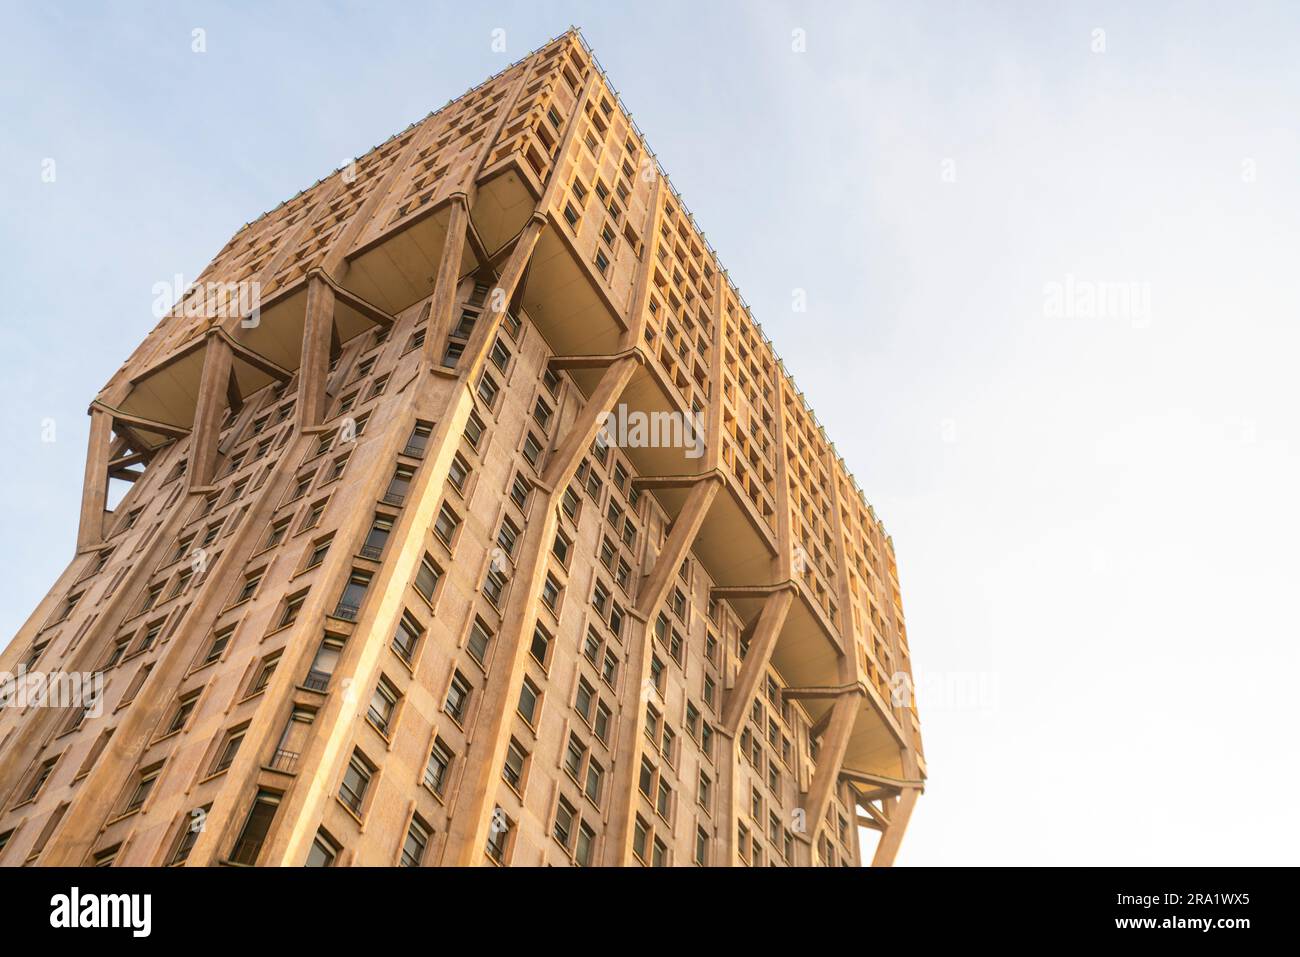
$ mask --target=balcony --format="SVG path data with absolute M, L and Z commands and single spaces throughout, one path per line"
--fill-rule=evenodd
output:
M 382 555 L 383 549 L 383 545 L 378 545 L 364 544 L 361 548 L 359 553 L 361 557 L 372 560 L 378 561 Z
M 287 773 L 294 773 L 301 753 L 286 750 L 281 748 L 276 750 L 268 766 L 275 770 Z
M 235 846 L 229 859 L 231 863 L 240 865 L 251 866 L 255 865 L 263 843 L 261 839 L 246 838 L 239 841 Z
M 405 491 L 394 491 L 390 490 L 383 495 L 382 500 L 385 504 L 397 507 L 401 507 L 405 499 Z
M 346 602 L 340 600 L 333 613 L 333 617 L 344 620 L 355 622 L 359 614 L 359 605 Z
M 331 674 L 311 669 L 301 685 L 306 689 L 324 693 L 328 688 L 331 678 Z

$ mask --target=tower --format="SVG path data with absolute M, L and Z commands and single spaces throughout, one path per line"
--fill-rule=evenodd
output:
M 859 826 L 881 832 L 873 861 L 891 864 L 925 776 L 893 545 L 576 30 L 566 33 L 240 230 L 93 400 L 76 557 L 0 658 L 0 670 L 16 674 L 0 717 L 0 864 L 708 864 L 859 864 Z M 130 489 L 108 510 L 113 482 Z M 93 695 L 48 694 L 74 684 Z

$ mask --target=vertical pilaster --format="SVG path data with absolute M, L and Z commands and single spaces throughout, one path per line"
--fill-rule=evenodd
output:
M 90 428 L 77 542 L 78 550 L 91 548 L 103 541 L 104 514 L 106 507 L 108 478 L 107 474 L 112 426 L 112 415 L 103 409 L 92 408 L 90 412 Z
M 227 404 L 227 388 L 232 365 L 232 352 L 228 343 L 216 331 L 208 332 L 204 353 L 204 358 L 191 438 L 188 480 L 190 490 L 211 484 L 214 476 L 218 450 L 217 446 L 223 417 Z
M 451 328 L 452 316 L 469 222 L 468 198 L 465 193 L 455 193 L 450 197 L 449 216 L 446 234 L 437 272 L 422 352 L 422 365 L 426 368 L 436 368 L 440 362 L 442 345 Z
M 299 372 L 298 397 L 299 420 L 304 430 L 318 425 L 324 420 L 326 404 L 326 387 L 329 370 L 331 343 L 334 326 L 335 296 L 333 289 L 320 273 L 314 273 L 308 280 L 307 295 Z

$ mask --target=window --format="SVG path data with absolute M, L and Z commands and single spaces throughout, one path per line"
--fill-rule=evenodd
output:
M 657 836 L 653 842 L 652 862 L 652 866 L 657 867 L 664 867 L 668 866 L 668 853 L 666 845 Z
M 506 372 L 511 358 L 511 354 L 509 350 L 499 338 L 494 343 L 490 354 L 490 358 L 492 362 L 502 373 Z
M 477 391 L 479 396 L 490 409 L 494 406 L 500 390 L 496 382 L 491 376 L 484 372 L 481 376 Z
M 574 706 L 586 723 L 591 724 L 591 710 L 592 704 L 595 699 L 595 692 L 585 680 L 580 677 Z
M 580 504 L 580 500 L 571 487 L 565 489 L 562 499 L 562 508 L 565 514 L 573 521 L 577 522 Z
M 392 641 L 392 648 L 402 660 L 408 664 L 412 662 L 416 648 L 423 631 L 423 627 L 409 612 L 405 612 L 399 622 Z
M 497 537 L 497 543 L 507 555 L 513 557 L 519 534 L 519 529 L 508 516 L 503 518 Z
M 649 838 L 648 827 L 638 814 L 635 820 L 634 829 L 634 833 L 633 850 L 638 859 L 644 862 L 646 857 L 647 846 Z
M 354 570 L 349 579 L 341 595 L 334 612 L 334 617 L 351 621 L 356 620 L 371 580 L 371 575 L 367 572 L 363 572 Z
M 427 846 L 430 834 L 430 828 L 422 822 L 418 816 L 413 817 L 404 843 L 399 866 L 408 867 L 418 867 L 422 862 Z
M 541 692 L 529 678 L 525 677 L 521 689 L 518 706 L 518 712 L 530 726 L 536 726 L 536 718 L 541 696 Z
M 571 547 L 571 543 L 567 536 L 561 531 L 557 531 L 553 544 L 552 553 L 561 563 L 567 567 Z
M 322 692 L 326 690 L 343 649 L 345 640 L 342 636 L 326 635 L 322 641 L 304 682 L 304 688 Z
M 182 863 L 187 859 L 203 828 L 203 823 L 210 808 L 211 804 L 192 810 L 182 818 L 182 824 L 176 839 L 175 845 L 168 859 L 169 865 L 176 865 Z
M 527 433 L 523 447 L 522 453 L 529 464 L 536 468 L 542 452 L 542 448 L 539 441 L 532 432 Z
M 476 617 L 472 624 L 467 642 L 467 649 L 472 657 L 481 665 L 485 662 L 492 636 L 490 629 L 486 626 L 482 620 Z
M 599 807 L 603 784 L 604 770 L 593 760 L 588 762 L 587 774 L 583 792 Z
M 360 550 L 361 557 L 377 560 L 381 557 L 385 545 L 390 535 L 395 522 L 391 517 L 381 514 L 375 514 L 374 519 Z
M 265 790 L 259 790 L 231 854 L 231 861 L 240 864 L 251 865 L 255 863 L 280 802 L 280 794 Z
M 460 672 L 456 670 L 451 683 L 445 705 L 445 710 L 458 724 L 463 723 L 467 710 L 472 691 L 472 687 Z
M 527 753 L 519 743 L 512 738 L 508 749 L 503 768 L 503 777 L 510 786 L 518 792 L 524 775 Z
M 471 334 L 476 323 L 479 314 L 476 310 L 470 309 L 463 309 L 458 322 L 451 334 L 459 338 L 467 339 Z
M 464 437 L 471 447 L 477 451 L 481 440 L 485 430 L 485 425 L 476 413 L 471 412 L 465 428 Z
M 522 511 L 526 509 L 527 500 L 531 490 L 531 484 L 521 475 L 516 473 L 511 489 L 510 496 L 515 505 Z
M 196 706 L 202 690 L 201 688 L 186 694 L 180 698 L 169 722 L 165 734 L 175 733 L 183 728 Z
M 306 600 L 306 591 L 290 597 L 286 601 L 277 626 L 279 628 L 286 627 L 294 622 L 298 616 Z
M 400 465 L 396 469 L 388 487 L 383 497 L 385 503 L 396 506 L 401 506 L 404 502 L 416 470 L 408 466 Z
M 339 797 L 354 813 L 360 814 L 366 793 L 370 785 L 374 768 L 359 751 L 354 751 L 340 786 Z
M 244 583 L 236 597 L 235 604 L 238 604 L 248 600 L 253 597 L 261 581 L 263 572 L 260 570 L 246 576 Z
M 434 532 L 443 543 L 450 547 L 461 519 L 444 503 L 434 524 Z
M 215 774 L 229 768 L 235 758 L 246 732 L 246 726 L 228 733 L 223 743 L 218 751 L 216 759 L 210 773 Z
M 318 831 L 314 839 L 305 863 L 306 867 L 333 867 L 340 851 L 336 843 L 322 832 Z
M 277 546 L 284 538 L 289 526 L 291 518 L 286 517 L 272 524 L 264 548 L 268 549 Z
M 507 580 L 503 571 L 490 565 L 487 572 L 483 588 L 484 593 L 494 606 L 500 606 L 501 600 Z
M 433 595 L 441 576 L 441 571 L 426 553 L 422 561 L 414 582 L 414 586 L 418 593 L 427 601 L 432 602 Z
M 399 693 L 386 678 L 381 677 L 374 691 L 367 713 L 367 717 L 380 732 L 387 736 L 397 709 L 397 704 L 400 697 Z
M 464 459 L 457 453 L 453 458 L 449 468 L 449 480 L 458 492 L 463 492 L 470 470 L 468 465 Z
M 332 539 L 332 535 L 315 542 L 303 570 L 314 568 L 321 564 L 329 549 Z
M 543 601 L 550 610 L 555 611 L 561 594 L 562 589 L 552 575 L 548 573 L 545 578 L 541 596 Z
M 424 456 L 432 430 L 432 425 L 424 422 L 417 422 L 403 451 L 403 455 L 419 458 Z
M 161 773 L 162 765 L 158 763 L 141 771 L 127 799 L 124 809 L 124 813 L 139 809 L 148 797 Z
M 58 760 L 58 756 L 46 760 L 38 767 L 22 793 L 22 799 L 17 803 L 21 804 L 34 800 L 51 774 Z
M 261 691 L 265 689 L 280 660 L 280 653 L 278 652 L 266 657 L 262 662 L 255 675 L 249 690 L 250 695 Z
M 443 794 L 448 780 L 449 773 L 454 757 L 450 749 L 441 738 L 436 738 L 432 748 L 424 776 L 424 783 L 437 794 Z
M 697 827 L 695 843 L 694 862 L 698 865 L 703 866 L 707 866 L 708 860 L 708 855 L 709 837 L 707 831 L 702 827 Z
M 104 669 L 112 668 L 120 661 L 124 654 L 130 640 L 130 636 L 124 636 L 115 641 L 103 666 Z M 44 645 L 40 645 L 40 650 L 43 650 Z M 39 655 L 33 655 L 33 659 Z
M 594 855 L 595 833 L 584 821 L 579 827 L 577 843 L 574 860 L 577 865 L 585 867 L 592 865 Z
M 642 794 L 649 798 L 653 797 L 656 771 L 654 765 L 643 757 L 641 764 L 639 776 L 639 788 Z
M 557 804 L 553 829 L 553 836 L 567 851 L 571 840 L 574 821 L 576 816 L 576 811 L 566 799 L 560 798 Z
M 552 642 L 552 637 L 541 624 L 536 623 L 530 647 L 530 653 L 534 660 L 545 669 L 549 661 L 549 652 Z
M 552 409 L 541 398 L 537 398 L 532 415 L 535 422 L 544 430 L 547 428 L 553 414 Z
M 223 653 L 236 629 L 236 625 L 229 625 L 217 632 L 202 663 L 204 665 L 217 661 Z
M 486 846 L 486 852 L 493 861 L 499 864 L 503 863 L 509 836 L 512 825 L 509 819 L 498 806 L 494 811 Z

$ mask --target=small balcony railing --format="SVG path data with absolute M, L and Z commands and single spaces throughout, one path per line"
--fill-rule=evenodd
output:
M 403 505 L 405 498 L 405 492 L 388 491 L 383 495 L 382 500 L 385 504 L 399 507 Z
M 300 756 L 300 752 L 295 752 L 282 749 L 277 749 L 272 758 L 269 766 L 276 770 L 284 772 L 293 772 Z
M 418 444 L 407 444 L 403 450 L 402 454 L 409 457 L 419 458 L 423 458 L 425 451 L 425 447 Z
M 263 843 L 260 838 L 246 838 L 239 841 L 231 853 L 230 860 L 233 863 L 251 866 L 255 864 Z
M 383 546 L 379 545 L 364 544 L 360 550 L 361 557 L 373 560 L 379 560 L 382 554 Z
M 322 692 L 328 689 L 331 677 L 330 673 L 326 673 L 311 669 L 303 682 L 303 687 L 310 690 Z
M 351 603 L 340 601 L 336 607 L 333 616 L 337 618 L 349 621 L 355 621 L 359 613 L 359 605 Z

